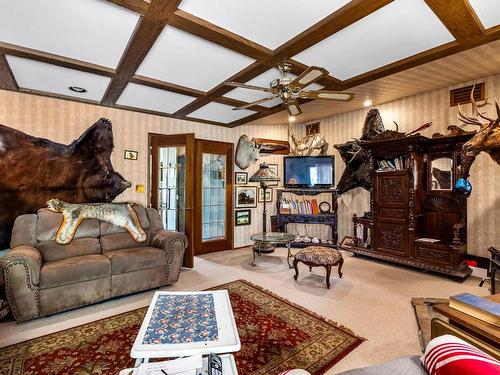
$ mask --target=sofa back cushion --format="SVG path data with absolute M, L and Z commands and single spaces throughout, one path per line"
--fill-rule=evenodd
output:
M 34 247 L 37 242 L 35 234 L 37 221 L 37 214 L 25 214 L 16 218 L 12 231 L 10 247 L 13 248 L 20 246 L 30 246 Z
M 141 243 L 136 242 L 128 232 L 124 228 L 116 226 L 108 222 L 103 221 L 99 221 L 101 238 L 100 237 L 102 251 L 103 253 L 111 251 L 129 248 L 134 248 L 146 246 L 149 246 L 149 240 L 151 236 L 149 219 L 145 207 L 138 205 L 134 205 L 133 207 L 137 214 L 141 225 L 147 235 L 148 239 Z
M 72 241 L 68 244 L 64 245 L 56 244 L 55 237 L 63 219 L 62 214 L 53 212 L 46 209 L 39 210 L 35 230 L 35 238 L 37 242 L 34 246 L 40 251 L 45 262 L 64 259 L 71 257 L 83 255 L 100 254 L 101 250 L 99 239 L 100 232 L 98 219 L 84 219 L 78 227 Z

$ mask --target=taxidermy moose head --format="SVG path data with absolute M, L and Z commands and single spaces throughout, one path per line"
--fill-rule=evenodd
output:
M 114 171 L 110 158 L 114 146 L 111 121 L 102 118 L 68 146 L 45 139 L 33 137 L 15 129 L 0 125 L 0 249 L 8 245 L 13 222 L 20 214 L 34 213 L 50 199 L 55 198 L 74 203 L 99 202 L 110 202 L 127 188 L 131 186 L 120 174 Z
M 479 126 L 479 129 L 473 137 L 468 142 L 463 145 L 463 149 L 468 156 L 475 156 L 483 151 L 489 154 L 492 159 L 498 164 L 500 165 L 500 107 L 496 99 L 495 101 L 496 119 L 487 117 L 480 112 L 479 108 L 486 105 L 487 101 L 480 105 L 475 102 L 473 95 L 474 89 L 471 92 L 472 112 L 471 116 L 468 116 L 463 113 L 459 104 L 459 112 L 458 119 L 467 124 L 472 125 Z

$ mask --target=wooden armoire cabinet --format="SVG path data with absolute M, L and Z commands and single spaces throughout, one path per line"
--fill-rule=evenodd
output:
M 466 225 L 467 219 L 466 198 L 454 190 L 456 180 L 462 176 L 467 158 L 462 151 L 462 146 L 473 134 L 466 134 L 429 138 L 418 135 L 410 136 L 390 131 L 381 134 L 374 140 L 360 144 L 368 153 L 372 186 L 370 192 L 370 211 L 361 217 L 353 214 L 353 246 L 347 249 L 355 253 L 445 274 L 460 278 L 466 278 L 472 271 L 464 262 L 466 251 Z

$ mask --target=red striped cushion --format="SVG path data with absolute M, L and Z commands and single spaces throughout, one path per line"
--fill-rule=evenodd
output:
M 466 342 L 452 335 L 444 335 L 431 340 L 427 346 L 424 354 L 420 359 L 430 375 L 477 375 L 481 374 L 488 375 L 500 375 L 500 361 L 497 360 Z

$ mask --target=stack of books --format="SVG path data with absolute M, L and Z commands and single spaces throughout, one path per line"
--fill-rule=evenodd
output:
M 318 202 L 316 198 L 309 199 L 297 200 L 282 198 L 279 203 L 280 205 L 280 214 L 287 215 L 285 214 L 304 215 L 316 215 L 320 214 Z
M 450 297 L 449 307 L 464 313 L 478 319 L 494 325 L 500 328 L 500 303 L 493 300 L 479 297 L 466 293 L 461 294 Z M 494 296 L 499 296 L 498 301 L 500 298 L 499 294 Z
M 404 170 L 408 168 L 409 166 L 409 158 L 398 157 L 396 158 L 383 160 L 379 160 L 377 161 L 378 167 L 377 171 L 387 171 Z

